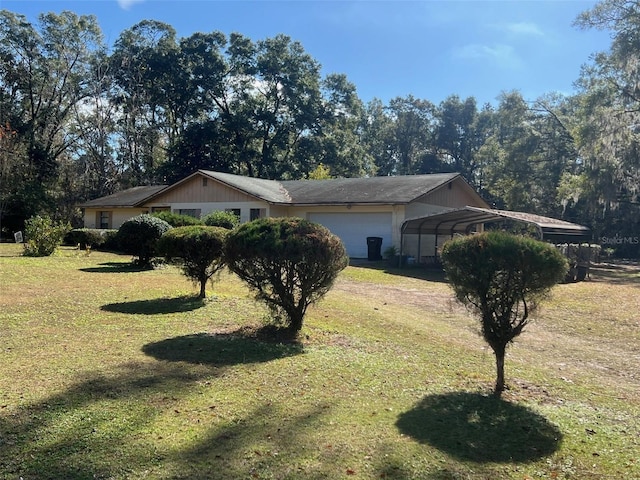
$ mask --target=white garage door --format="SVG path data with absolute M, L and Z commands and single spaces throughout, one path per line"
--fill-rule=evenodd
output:
M 367 237 L 382 237 L 382 242 L 381 253 L 392 244 L 392 213 L 313 213 L 309 215 L 309 220 L 325 226 L 333 233 L 341 238 L 347 250 L 348 255 L 353 258 L 368 258 L 368 252 Z

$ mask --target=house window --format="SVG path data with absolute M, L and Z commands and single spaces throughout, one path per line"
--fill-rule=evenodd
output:
M 262 208 L 253 208 L 251 209 L 250 210 L 250 220 L 252 221 L 266 216 L 266 209 Z
M 152 213 L 160 212 L 165 211 L 170 211 L 171 209 L 171 208 L 167 206 L 168 207 L 152 207 L 151 210 Z
M 239 220 L 241 216 L 241 209 L 237 209 L 233 208 L 235 209 L 225 209 L 225 212 L 232 213 L 238 217 Z
M 107 229 L 111 228 L 111 224 L 112 212 L 108 211 L 100 211 L 98 215 L 98 228 L 103 229 Z
M 178 209 L 173 212 L 180 214 L 178 215 L 183 215 L 190 216 L 196 218 L 200 218 L 201 213 L 201 209 Z
M 202 180 L 202 186 L 205 187 L 206 187 L 208 183 L 208 179 L 203 177 Z

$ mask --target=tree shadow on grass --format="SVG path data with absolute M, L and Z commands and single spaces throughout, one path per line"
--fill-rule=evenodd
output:
M 150 362 L 125 364 L 107 373 L 99 372 L 89 373 L 66 389 L 34 403 L 26 403 L 14 408 L 10 414 L 0 414 L 0 466 L 1 478 L 26 478 L 80 480 L 98 478 L 131 478 L 132 468 L 156 464 L 157 452 L 137 440 L 139 432 L 145 431 L 165 409 L 173 408 L 173 404 L 186 386 L 203 378 L 211 378 L 211 369 L 185 369 L 182 365 Z
M 627 262 L 593 264 L 590 269 L 590 280 L 598 282 L 604 282 L 616 284 L 640 285 L 640 262 L 627 261 Z
M 130 314 L 151 315 L 176 313 L 193 311 L 206 305 L 206 301 L 196 296 L 182 296 L 174 298 L 164 298 L 126 302 L 121 302 L 108 304 L 101 306 L 101 310 L 112 312 Z
M 529 462 L 552 454 L 560 447 L 562 435 L 558 428 L 550 423 L 543 417 L 528 408 L 489 396 L 464 392 L 427 396 L 411 410 L 400 415 L 396 424 L 401 432 L 412 437 L 422 443 L 427 443 L 459 459 L 482 463 L 489 462 Z
M 303 346 L 298 343 L 280 343 L 264 341 L 241 330 L 229 333 L 220 333 L 216 334 L 202 333 L 176 337 L 144 345 L 142 351 L 146 354 L 159 360 L 172 361 L 181 361 L 198 364 L 208 364 L 218 366 L 251 363 L 267 362 L 276 359 L 296 355 L 303 353 Z
M 79 270 L 84 272 L 95 273 L 127 273 L 148 271 L 151 269 L 147 267 L 142 267 L 131 262 L 103 262 L 105 263 L 100 263 L 98 267 L 92 267 L 80 268 Z

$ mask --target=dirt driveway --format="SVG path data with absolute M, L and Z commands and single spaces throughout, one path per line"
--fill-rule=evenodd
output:
M 599 264 L 591 269 L 588 281 L 562 285 L 554 289 L 553 300 L 543 305 L 539 318 L 531 322 L 509 350 L 508 354 L 525 362 L 532 361 L 568 382 L 579 382 L 581 378 L 597 378 L 602 387 L 620 398 L 636 401 L 640 396 L 640 263 L 629 262 L 620 264 Z M 451 316 L 464 316 L 467 328 L 477 333 L 475 320 L 470 320 L 470 313 L 456 301 L 447 283 L 427 281 L 414 278 L 406 278 L 388 285 L 383 285 L 342 279 L 333 287 L 341 292 L 369 300 L 372 306 L 417 307 L 426 312 Z

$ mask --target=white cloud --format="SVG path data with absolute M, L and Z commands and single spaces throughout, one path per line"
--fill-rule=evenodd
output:
M 454 50 L 454 56 L 461 59 L 472 60 L 489 61 L 503 68 L 510 69 L 515 69 L 520 68 L 523 64 L 522 60 L 518 57 L 513 46 L 502 44 L 487 45 L 481 44 L 469 44 Z
M 117 0 L 119 6 L 124 10 L 130 10 L 131 7 L 135 4 L 143 2 L 145 0 Z
M 512 34 L 523 35 L 540 36 L 544 36 L 543 31 L 535 23 L 527 22 L 519 22 L 517 23 L 511 23 L 506 25 L 506 30 Z

